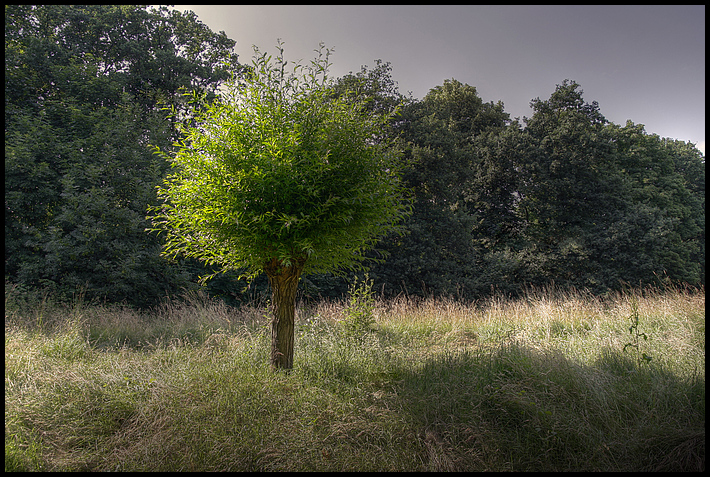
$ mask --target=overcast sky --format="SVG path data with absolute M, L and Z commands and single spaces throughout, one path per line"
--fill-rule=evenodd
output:
M 285 59 L 309 61 L 321 41 L 334 50 L 332 74 L 337 77 L 360 70 L 361 65 L 373 66 L 375 58 L 391 63 L 393 79 L 399 83 L 400 92 L 421 98 L 432 88 L 451 78 L 476 87 L 483 101 L 503 101 L 505 110 L 513 117 L 531 116 L 530 100 L 534 98 L 548 99 L 557 84 L 568 78 L 580 84 L 587 102 L 597 101 L 604 117 L 623 126 L 628 119 L 645 125 L 647 132 L 692 142 L 705 152 L 705 6 L 337 6 L 206 5 L 175 5 L 179 11 L 191 10 L 214 31 L 223 31 L 237 43 L 235 50 L 241 63 L 250 63 L 254 46 L 274 54 L 277 38 L 283 39 Z

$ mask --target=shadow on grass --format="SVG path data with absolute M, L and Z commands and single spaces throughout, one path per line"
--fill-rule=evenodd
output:
M 680 379 L 666 371 L 650 367 L 637 367 L 636 362 L 617 350 L 606 349 L 592 366 L 581 366 L 557 352 L 543 351 L 518 343 L 510 343 L 489 351 L 463 350 L 447 352 L 430 358 L 414 371 L 405 371 L 398 395 L 403 406 L 420 425 L 419 437 L 426 446 L 430 470 L 597 471 L 701 471 L 705 466 L 704 378 Z

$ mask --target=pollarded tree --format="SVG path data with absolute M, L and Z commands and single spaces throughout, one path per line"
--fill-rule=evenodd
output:
M 284 61 L 281 42 L 276 60 L 255 48 L 251 72 L 245 81 L 232 80 L 218 99 L 211 104 L 201 103 L 194 118 L 184 128 L 185 138 L 171 157 L 174 169 L 158 192 L 165 203 L 154 210 L 154 229 L 167 232 L 165 254 L 190 256 L 225 270 L 240 270 L 249 278 L 266 272 L 272 291 L 272 368 L 292 368 L 293 360 L 295 296 L 301 274 L 361 268 L 364 251 L 373 247 L 382 236 L 393 231 L 409 210 L 399 178 L 400 155 L 381 135 L 387 117 L 366 111 L 362 103 L 333 96 L 327 74 L 330 51 L 321 45 L 317 58 L 306 67 Z

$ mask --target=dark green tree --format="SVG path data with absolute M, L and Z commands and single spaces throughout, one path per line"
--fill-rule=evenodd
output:
M 352 73 L 336 79 L 332 87 L 333 97 L 345 97 L 363 102 L 363 108 L 369 112 L 388 115 L 391 119 L 393 131 L 401 117 L 400 110 L 403 105 L 412 101 L 411 97 L 406 97 L 399 92 L 397 82 L 393 80 L 391 75 L 392 71 L 391 64 L 380 60 L 375 60 L 375 67 L 362 66 L 358 73 Z
M 643 126 L 628 121 L 625 127 L 614 125 L 608 126 L 615 139 L 617 165 L 623 172 L 626 189 L 625 203 L 618 220 L 604 231 L 599 260 L 611 275 L 631 283 L 652 283 L 660 279 L 697 285 L 704 282 L 705 207 L 704 194 L 704 157 L 695 147 L 682 141 L 665 139 L 646 133 Z
M 405 292 L 432 295 L 463 293 L 470 295 L 475 289 L 480 271 L 477 267 L 478 259 L 472 235 L 478 224 L 472 209 L 484 206 L 477 200 L 478 182 L 484 175 L 488 181 L 495 181 L 483 171 L 475 146 L 480 137 L 504 127 L 509 117 L 503 110 L 502 104 L 484 103 L 474 87 L 449 79 L 443 85 L 433 88 L 422 101 L 409 103 L 403 110 L 398 127 L 402 140 L 408 142 L 407 155 L 408 164 L 404 177 L 406 185 L 413 191 L 415 200 L 413 213 L 406 223 L 405 236 L 388 238 L 380 245 L 390 254 L 386 266 L 374 266 L 372 277 L 389 284 L 389 293 Z
M 535 113 L 526 122 L 527 148 L 518 157 L 516 168 L 520 173 L 520 200 L 516 208 L 523 225 L 524 246 L 518 249 L 519 255 L 528 265 L 528 274 L 537 285 L 553 281 L 561 286 L 583 287 L 599 292 L 618 288 L 621 283 L 652 283 L 661 277 L 696 284 L 700 282 L 701 270 L 697 260 L 704 255 L 697 239 L 704 236 L 704 173 L 700 172 L 704 158 L 693 148 L 679 142 L 663 140 L 630 123 L 624 128 L 611 124 L 602 116 L 597 102 L 587 103 L 577 82 L 564 81 L 546 101 L 535 99 L 531 104 Z
M 473 222 L 472 239 L 477 252 L 478 270 L 475 283 L 474 296 L 480 296 L 491 291 L 508 295 L 516 295 L 523 284 L 532 280 L 524 252 L 527 244 L 524 238 L 527 223 L 519 211 L 522 198 L 521 191 L 525 184 L 520 159 L 528 155 L 533 144 L 516 119 L 504 128 L 497 128 L 477 136 L 473 145 L 476 159 L 472 182 L 465 194 L 466 208 Z
M 534 256 L 535 273 L 541 281 L 554 280 L 558 285 L 595 286 L 587 270 L 590 252 L 587 234 L 590 230 L 603 227 L 613 219 L 612 215 L 619 207 L 618 201 L 623 197 L 619 176 L 615 171 L 612 139 L 604 127 L 607 121 L 600 112 L 598 104 L 585 102 L 578 84 L 565 80 L 545 102 L 537 98 L 531 102 L 534 113 L 531 119 L 525 118 L 527 134 L 532 145 L 518 161 L 523 180 L 520 190 L 521 198 L 519 211 L 526 224 L 525 234 L 529 242 L 528 253 Z
M 52 5 L 10 5 L 6 7 L 5 210 L 5 278 L 36 286 L 47 286 L 69 296 L 77 286 L 86 287 L 87 295 L 144 305 L 162 297 L 166 291 L 189 285 L 185 270 L 169 265 L 159 257 L 160 241 L 144 234 L 146 207 L 156 201 L 155 188 L 169 168 L 163 159 L 153 155 L 148 143 L 166 145 L 178 138 L 162 107 L 168 104 L 184 112 L 181 90 L 196 90 L 213 95 L 217 87 L 237 65 L 231 50 L 235 43 L 223 34 L 214 34 L 190 12 L 182 13 L 162 7 L 101 5 L 81 6 Z

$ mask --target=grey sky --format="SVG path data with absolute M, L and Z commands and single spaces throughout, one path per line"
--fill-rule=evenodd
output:
M 277 37 L 285 41 L 285 59 L 309 61 L 321 41 L 334 49 L 332 74 L 336 76 L 359 71 L 362 64 L 373 66 L 375 59 L 391 62 L 393 75 L 403 93 L 412 92 L 415 98 L 421 98 L 432 88 L 451 78 L 475 86 L 484 101 L 502 101 L 511 117 L 532 116 L 529 101 L 537 96 L 545 100 L 564 79 L 575 80 L 582 86 L 586 102 L 598 101 L 602 113 L 610 121 L 624 126 L 627 119 L 646 125 L 647 132 L 694 142 L 704 153 L 705 147 L 705 6 L 386 6 L 310 5 L 175 5 L 178 10 L 191 10 L 214 31 L 223 31 L 237 42 L 236 51 L 242 64 L 251 62 L 253 45 L 274 54 Z

